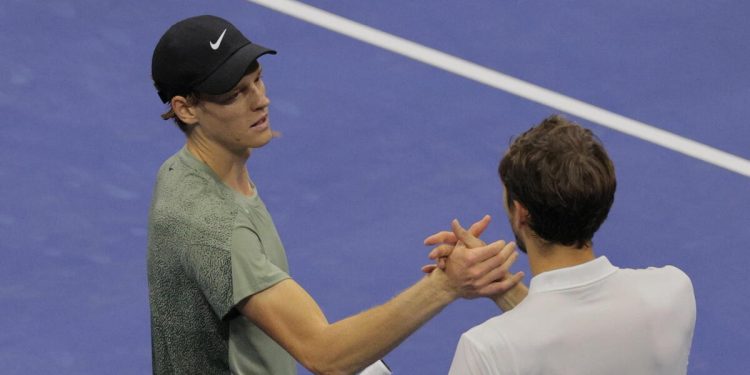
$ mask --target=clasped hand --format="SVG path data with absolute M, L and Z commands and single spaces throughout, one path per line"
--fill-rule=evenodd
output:
M 441 231 L 426 238 L 423 244 L 434 247 L 428 257 L 436 262 L 421 268 L 424 273 L 432 274 L 437 270 L 447 276 L 447 284 L 461 297 L 465 298 L 488 297 L 495 298 L 502 295 L 521 281 L 524 276 L 523 272 L 511 273 L 510 268 L 518 256 L 513 242 L 507 243 L 502 240 L 487 244 L 478 238 L 488 226 L 491 218 L 487 215 L 466 230 L 455 219 L 451 224 L 451 231 Z

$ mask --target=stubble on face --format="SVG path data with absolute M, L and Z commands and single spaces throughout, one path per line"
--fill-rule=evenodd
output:
M 507 215 L 510 226 L 515 238 L 516 246 L 525 254 L 527 254 L 526 245 L 524 241 L 520 237 L 518 231 L 513 224 L 513 214 L 508 204 L 508 198 L 507 194 L 508 194 L 507 188 L 504 187 L 503 192 L 503 205 Z
M 511 229 L 514 235 L 517 248 L 521 250 L 524 254 L 527 254 L 526 244 L 525 243 L 521 238 L 518 233 L 516 229 L 513 225 L 512 221 L 509 220 L 510 222 Z

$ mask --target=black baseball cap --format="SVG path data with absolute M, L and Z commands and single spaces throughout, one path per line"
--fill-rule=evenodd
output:
M 165 103 L 176 95 L 185 95 L 191 92 L 211 94 L 221 94 L 229 91 L 240 81 L 249 66 L 259 57 L 265 54 L 276 54 L 276 51 L 251 42 L 231 23 L 219 17 L 208 15 L 203 15 L 185 19 L 176 23 L 167 30 L 155 47 L 152 58 L 152 77 L 160 98 Z

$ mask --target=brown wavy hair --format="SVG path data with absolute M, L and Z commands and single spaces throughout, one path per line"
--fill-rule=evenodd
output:
M 616 187 L 616 179 L 614 166 L 600 140 L 589 130 L 559 115 L 554 115 L 547 118 L 512 141 L 508 151 L 501 160 L 498 171 L 507 192 L 507 205 L 511 210 L 515 199 L 529 211 L 529 226 L 537 236 L 546 242 L 581 248 L 590 243 L 594 235 L 606 218 L 613 203 Z

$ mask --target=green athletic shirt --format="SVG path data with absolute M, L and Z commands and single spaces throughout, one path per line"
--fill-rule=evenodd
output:
M 296 374 L 296 364 L 292 357 L 272 339 L 238 312 L 235 305 L 245 298 L 288 278 L 288 265 L 284 249 L 268 211 L 257 193 L 250 198 L 234 191 L 221 182 L 211 169 L 184 148 L 167 160 L 159 170 L 149 217 L 148 274 L 151 320 L 153 374 Z

